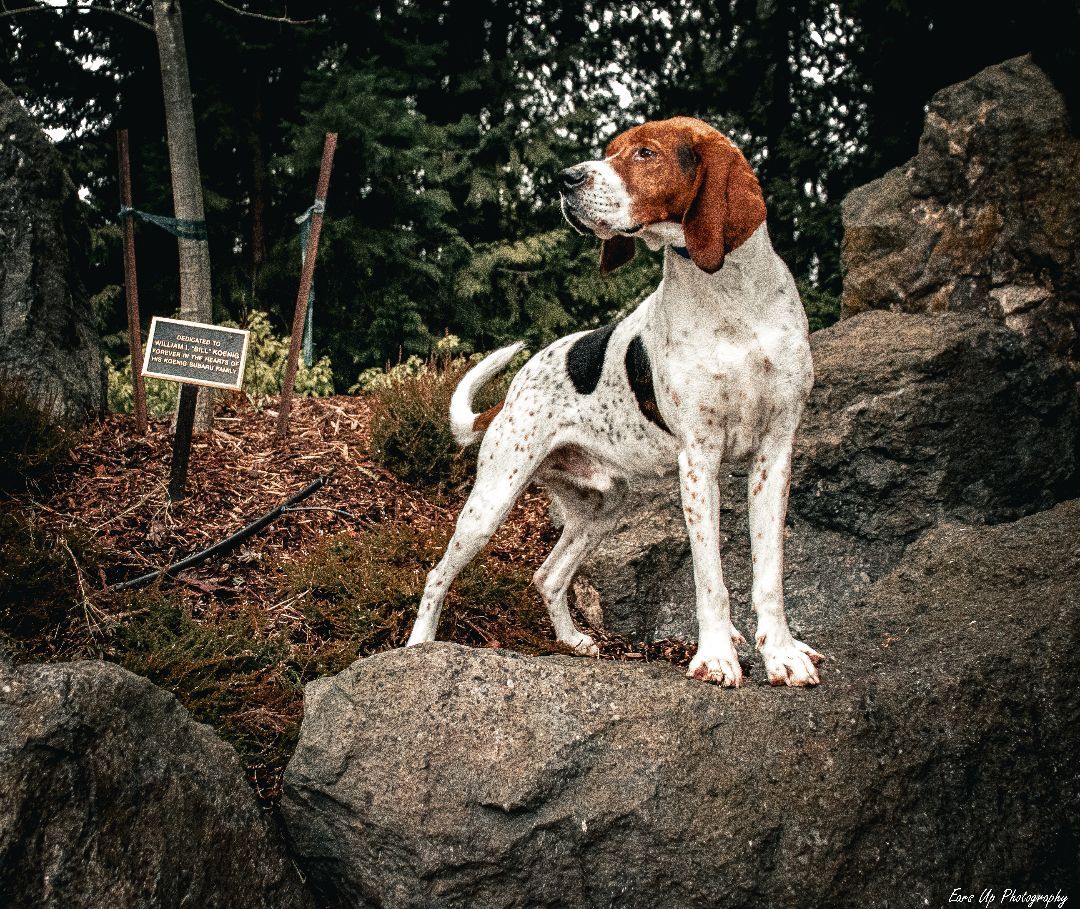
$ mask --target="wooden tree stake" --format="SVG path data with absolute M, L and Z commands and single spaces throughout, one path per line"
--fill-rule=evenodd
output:
M 136 428 L 139 434 L 145 435 L 148 428 L 145 389 L 142 373 L 142 349 L 134 238 L 133 215 L 127 214 L 123 217 L 124 231 L 124 242 L 125 290 L 131 363 L 130 368 L 132 382 Z M 128 140 L 127 129 L 119 129 L 117 133 L 117 143 L 121 204 L 124 210 L 133 208 Z
M 337 139 L 337 133 L 327 133 L 317 186 L 314 209 L 312 213 L 310 229 L 294 314 L 287 364 L 281 394 L 276 432 L 277 441 L 283 441 L 287 434 L 291 406 L 306 315 L 309 291 L 312 283 L 324 209 Z

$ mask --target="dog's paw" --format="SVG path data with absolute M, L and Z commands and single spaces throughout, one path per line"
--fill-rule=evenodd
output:
M 584 632 L 579 631 L 571 638 L 560 642 L 572 648 L 579 655 L 591 657 L 597 657 L 599 654 L 599 648 L 593 638 Z
M 687 672 L 687 677 L 717 684 L 723 687 L 741 687 L 743 680 L 743 673 L 733 646 L 728 654 L 703 653 L 699 650 L 695 655 L 691 662 Z
M 794 687 L 816 686 L 821 682 L 815 665 L 825 658 L 803 642 L 791 638 L 789 643 L 776 646 L 771 645 L 767 642 L 758 645 L 764 659 L 769 682 L 774 685 L 786 685 Z

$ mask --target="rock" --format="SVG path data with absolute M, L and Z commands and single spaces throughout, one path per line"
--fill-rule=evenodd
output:
M 697 639 L 692 559 L 676 483 L 669 478 L 641 484 L 626 515 L 581 570 L 575 586 L 575 604 L 582 613 L 582 592 L 598 600 L 602 611 L 602 627 L 590 619 L 589 624 L 632 640 Z M 873 545 L 852 535 L 813 525 L 792 511 L 785 535 L 786 606 L 796 637 L 812 642 L 816 639 L 819 613 L 866 593 L 872 581 L 882 576 L 895 564 L 904 547 L 899 541 L 879 541 Z M 736 627 L 749 637 L 755 628 L 750 601 L 752 579 L 745 476 L 735 475 L 721 480 L 721 547 L 724 577 L 730 593 Z
M 944 518 L 979 523 L 1008 520 L 1080 494 L 1080 410 L 1071 373 L 1006 328 L 968 314 L 918 315 L 877 311 L 846 320 L 811 336 L 817 379 L 797 436 L 785 554 L 787 606 L 798 636 L 813 641 L 819 612 L 858 597 L 897 562 L 904 545 Z M 580 572 L 599 596 L 606 629 L 635 639 L 694 638 L 696 634 L 692 561 L 674 478 L 645 484 L 626 517 Z M 722 482 L 722 564 L 740 629 L 747 635 L 753 630 L 749 600 L 751 578 L 745 478 L 736 475 Z
M 852 191 L 843 202 L 844 316 L 879 307 L 910 312 L 973 311 L 994 318 L 1080 366 L 1080 139 L 1072 134 L 1065 102 L 1041 69 L 1025 56 L 986 69 L 968 80 L 939 91 L 931 101 L 916 157 L 883 177 Z
M 207 727 L 194 722 L 173 696 L 115 665 L 94 661 L 13 668 L 0 659 L 0 892 L 4 905 L 16 907 L 229 907 L 304 907 L 312 905 L 295 870 L 245 782 L 238 756 Z
M 946 517 L 974 523 L 1006 521 L 1077 495 L 1080 466 L 1080 414 L 1073 376 L 1061 365 L 1009 331 L 987 321 L 956 313 L 933 318 L 875 311 L 813 334 L 812 345 L 817 381 L 797 436 L 791 507 L 799 515 L 818 524 L 873 540 L 907 540 Z
M 91 306 L 80 280 L 89 246 L 89 235 L 75 187 L 63 168 L 56 150 L 6 86 L 0 83 L 0 196 L 5 202 L 0 208 L 0 378 L 7 382 L 14 378 L 25 384 L 32 396 L 56 413 L 77 419 L 101 413 L 106 405 L 106 381 L 101 343 Z
M 1075 760 L 1080 706 L 1080 501 L 992 528 L 940 525 L 911 547 L 895 570 L 872 587 L 863 602 L 823 614 L 816 643 L 828 656 L 820 689 L 768 688 L 756 663 L 752 685 L 736 692 L 692 682 L 670 665 L 619 664 L 564 657 L 537 658 L 439 643 L 364 658 L 339 675 L 309 684 L 299 746 L 286 772 L 282 811 L 299 860 L 331 898 L 346 906 L 419 907 L 724 907 L 873 905 L 878 907 L 945 906 L 954 888 L 977 893 L 984 887 L 1073 891 L 1080 883 L 1080 767 Z

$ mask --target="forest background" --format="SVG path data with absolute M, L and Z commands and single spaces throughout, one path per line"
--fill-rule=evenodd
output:
M 231 6 L 222 0 L 184 0 L 183 11 L 210 241 L 216 321 L 244 321 L 252 312 L 267 311 L 278 334 L 288 333 L 299 270 L 298 216 L 310 205 L 325 131 L 340 133 L 318 268 L 314 332 L 315 356 L 330 355 L 337 389 L 348 389 L 363 369 L 429 351 L 446 331 L 461 338 L 467 350 L 486 350 L 517 337 L 539 346 L 562 334 L 607 320 L 640 300 L 659 281 L 659 257 L 647 253 L 607 279 L 597 273 L 597 242 L 571 232 L 560 216 L 555 176 L 566 165 L 597 155 L 610 136 L 636 122 L 681 114 L 703 117 L 734 138 L 755 165 L 767 199 L 772 241 L 796 276 L 815 329 L 839 317 L 841 202 L 847 192 L 914 154 L 928 101 L 936 90 L 1004 59 L 1029 51 L 1067 93 L 1077 6 L 1044 0 L 1010 5 L 932 0 L 728 0 L 716 3 L 505 0 L 357 3 L 298 0 Z M 130 19 L 149 19 L 148 2 L 115 0 L 79 12 L 73 3 L 0 18 L 0 74 L 54 137 L 86 205 L 94 239 L 84 279 L 112 354 L 124 352 L 124 319 L 115 130 L 126 126 L 132 137 L 135 208 L 172 215 L 159 63 L 153 34 Z M 139 227 L 139 271 L 144 320 L 177 311 L 176 241 L 162 231 Z

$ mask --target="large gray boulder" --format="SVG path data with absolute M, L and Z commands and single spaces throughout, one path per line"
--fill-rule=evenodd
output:
M 955 518 L 972 523 L 1007 521 L 1076 495 L 1080 465 L 1080 413 L 1074 377 L 1060 362 L 1001 326 L 964 314 L 921 316 L 873 311 L 814 334 L 811 342 L 817 380 L 796 438 L 791 507 L 795 513 L 820 525 L 870 540 L 910 540 L 942 519 Z
M 924 536 L 860 603 L 828 612 L 813 643 L 828 655 L 818 690 L 771 689 L 756 662 L 750 687 L 729 691 L 689 680 L 671 665 L 622 664 L 567 657 L 538 658 L 440 643 L 368 657 L 338 676 L 309 684 L 299 746 L 286 772 L 282 810 L 298 859 L 330 898 L 347 907 L 729 907 L 946 906 L 954 887 L 965 893 L 1007 887 L 1072 894 L 1080 884 L 1080 767 L 1077 763 L 1080 701 L 1080 501 L 1010 523 L 980 528 L 945 523 Z
M 904 545 L 941 520 L 954 519 L 977 523 L 1005 521 L 1078 495 L 1080 412 L 1073 378 L 1066 368 L 1004 326 L 967 314 L 921 315 L 874 311 L 843 321 L 811 336 L 817 381 L 797 435 L 785 553 L 787 603 L 797 635 L 813 641 L 820 612 L 855 600 L 896 563 Z M 692 561 L 675 481 L 670 479 L 643 484 L 624 519 L 581 571 L 578 600 L 599 598 L 605 629 L 635 639 L 693 638 L 696 634 Z M 752 631 L 749 602 L 751 575 L 745 477 L 735 475 L 722 481 L 721 547 L 725 576 L 742 632 Z
M 6 382 L 19 381 L 35 399 L 58 414 L 78 419 L 103 412 L 106 398 L 106 380 L 99 334 L 82 280 L 90 237 L 75 187 L 62 166 L 56 150 L 8 87 L 0 83 L 0 310 L 0 377 Z
M 13 907 L 71 909 L 174 907 L 306 907 L 312 905 L 279 839 L 244 780 L 238 755 L 206 726 L 194 722 L 173 696 L 113 664 L 94 661 L 14 667 L 0 658 L 0 904 Z
M 850 315 L 875 307 L 915 312 L 974 311 L 1004 323 L 1080 366 L 1080 140 L 1071 130 L 1067 106 L 1046 75 L 1026 56 L 987 68 L 970 79 L 939 91 L 931 101 L 916 156 L 904 165 L 851 192 L 843 202 L 844 315 Z

